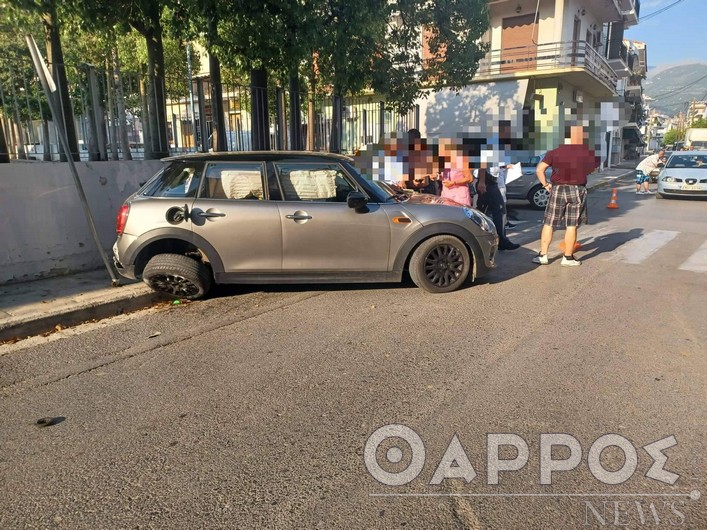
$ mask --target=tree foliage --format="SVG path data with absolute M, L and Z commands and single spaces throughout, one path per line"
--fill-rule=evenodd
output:
M 251 0 L 16 0 L 10 2 L 0 0 L 0 5 L 15 23 L 25 16 L 41 26 L 41 15 L 54 9 L 60 19 L 67 63 L 106 66 L 113 50 L 117 49 L 124 73 L 138 73 L 146 63 L 148 78 L 158 88 L 146 91 L 150 101 L 150 129 L 163 128 L 166 97 L 184 97 L 189 89 L 185 42 L 198 42 L 224 65 L 224 81 L 248 84 L 251 70 L 267 71 L 269 84 L 297 87 L 300 79 L 305 80 L 310 91 L 314 89 L 338 96 L 353 95 L 373 89 L 387 101 L 389 109 L 404 113 L 429 90 L 458 89 L 470 83 L 489 46 L 481 41 L 489 26 L 488 3 L 484 0 Z M 12 30 L 0 36 L 4 51 L 0 64 L 14 54 L 11 39 L 19 32 Z M 139 94 L 132 85 L 124 91 L 129 107 L 139 113 Z M 198 71 L 198 59 L 192 47 L 193 70 Z M 163 149 L 165 140 L 163 135 L 156 149 Z M 17 50 L 25 47 L 20 40 Z M 165 85 L 167 95 L 160 92 Z
M 668 130 L 665 134 L 663 138 L 663 145 L 674 145 L 675 143 L 684 139 L 685 130 L 681 128 L 675 128 Z

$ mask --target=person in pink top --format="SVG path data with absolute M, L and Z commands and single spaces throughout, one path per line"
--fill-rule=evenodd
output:
M 471 196 L 469 188 L 474 179 L 469 168 L 469 159 L 464 153 L 460 145 L 449 144 L 443 145 L 443 141 L 440 141 L 440 150 L 446 154 L 445 167 L 442 173 L 442 182 L 443 186 L 441 196 L 467 206 L 471 206 Z

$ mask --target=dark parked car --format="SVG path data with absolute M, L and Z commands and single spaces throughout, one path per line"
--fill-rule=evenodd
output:
M 466 280 L 483 276 L 493 268 L 499 239 L 492 221 L 476 210 L 430 195 L 403 196 L 363 179 L 347 157 L 304 152 L 249 152 L 197 154 L 166 159 L 166 166 L 125 202 L 118 213 L 114 260 L 120 273 L 129 278 L 141 278 L 154 290 L 193 300 L 206 294 L 213 283 L 268 283 L 399 282 L 407 270 L 416 285 L 430 292 L 443 293 L 459 289 Z
M 547 190 L 540 185 L 535 173 L 537 166 L 542 159 L 544 154 L 521 160 L 522 175 L 520 178 L 506 184 L 506 193 L 507 199 L 512 199 L 527 200 L 533 209 L 543 210 L 547 205 L 549 197 Z M 549 183 L 552 172 L 552 168 L 548 168 L 545 173 L 546 177 Z

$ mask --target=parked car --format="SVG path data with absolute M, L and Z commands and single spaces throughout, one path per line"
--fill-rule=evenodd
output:
M 673 197 L 696 197 L 707 198 L 707 151 L 675 151 L 668 159 L 658 178 L 658 185 L 656 198 Z
M 522 175 L 520 178 L 506 184 L 506 193 L 507 199 L 512 199 L 527 200 L 533 209 L 544 210 L 547 205 L 549 198 L 549 194 L 547 190 L 540 185 L 535 173 L 537 166 L 545 154 L 541 154 L 521 161 Z M 548 167 L 545 172 L 546 177 L 549 183 L 551 180 L 552 169 Z
M 166 166 L 125 202 L 117 216 L 117 239 L 113 248 L 115 266 L 125 278 L 141 278 L 154 290 L 187 299 L 204 297 L 213 283 L 271 284 L 276 283 L 399 282 L 407 270 L 417 286 L 430 292 L 441 293 L 458 290 L 466 280 L 481 277 L 493 268 L 499 239 L 492 221 L 481 212 L 438 197 L 420 194 L 404 198 L 362 178 L 348 157 L 316 153 L 288 152 L 249 152 L 241 153 L 207 153 L 166 158 Z

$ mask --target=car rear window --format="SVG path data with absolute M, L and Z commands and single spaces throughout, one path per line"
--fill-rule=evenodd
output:
M 180 162 L 170 165 L 159 175 L 146 186 L 142 194 L 146 196 L 157 197 L 195 197 L 198 189 L 200 173 L 199 169 L 197 165 Z
M 673 155 L 668 161 L 666 165 L 667 168 L 676 168 L 707 169 L 707 154 L 703 155 Z
M 259 162 L 218 162 L 208 164 L 205 171 L 203 188 L 200 195 L 202 198 L 240 200 L 264 200 L 263 181 L 263 164 Z

